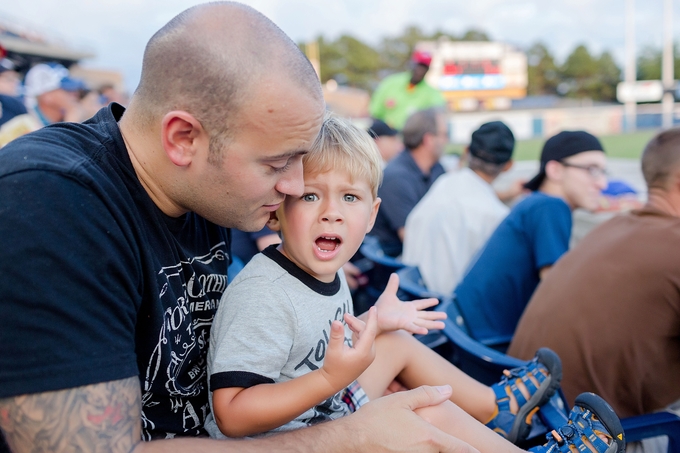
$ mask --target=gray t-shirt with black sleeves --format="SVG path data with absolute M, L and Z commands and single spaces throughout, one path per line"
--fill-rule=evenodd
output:
M 247 388 L 259 384 L 284 382 L 301 376 L 322 367 L 330 335 L 330 326 L 333 319 L 344 323 L 343 314 L 352 312 L 352 299 L 343 273 L 339 272 L 332 283 L 323 283 L 303 271 L 278 251 L 275 244 L 254 257 L 228 287 L 222 298 L 213 324 L 208 355 L 208 371 L 210 392 L 220 388 L 237 387 Z M 351 386 L 302 414 L 294 420 L 272 431 L 287 431 L 338 418 L 351 413 L 368 400 L 365 394 L 355 381 Z M 204 426 L 212 437 L 224 438 L 211 415 Z M 352 331 L 345 324 L 345 343 L 352 345 Z

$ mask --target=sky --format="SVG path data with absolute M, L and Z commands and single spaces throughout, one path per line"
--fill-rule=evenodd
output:
M 314 0 L 243 0 L 274 21 L 296 42 L 311 40 L 321 35 L 333 40 L 342 34 L 350 34 L 372 45 L 378 44 L 383 37 L 399 35 L 407 25 L 416 25 L 426 32 L 440 30 L 459 35 L 472 28 L 484 30 L 492 39 L 509 43 L 524 49 L 541 40 L 561 62 L 579 44 L 585 44 L 593 54 L 610 51 L 622 68 L 625 54 L 625 0 Z M 6 23 L 15 21 L 58 38 L 74 47 L 95 52 L 96 58 L 82 62 L 87 67 L 122 71 L 128 91 L 133 91 L 139 80 L 144 46 L 153 33 L 178 13 L 191 6 L 203 2 L 192 0 L 21 0 L 0 3 L 0 20 Z M 635 36 L 638 51 L 646 45 L 661 48 L 663 40 L 663 0 L 635 0 Z M 673 0 L 673 35 L 675 41 L 680 41 L 680 1 Z

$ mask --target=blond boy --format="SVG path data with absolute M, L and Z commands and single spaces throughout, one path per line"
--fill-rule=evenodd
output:
M 409 335 L 441 327 L 442 313 L 422 310 L 437 303 L 432 299 L 403 303 L 396 298 L 398 280 L 394 275 L 375 307 L 359 319 L 353 316 L 351 298 L 341 268 L 353 255 L 372 226 L 381 202 L 376 193 L 381 179 L 380 155 L 369 135 L 339 118 L 327 117 L 315 145 L 304 158 L 305 190 L 301 198 L 287 198 L 267 225 L 282 234 L 283 243 L 266 249 L 251 260 L 225 292 L 213 325 L 208 360 L 212 415 L 205 427 L 215 437 L 241 437 L 299 428 L 340 417 L 359 409 L 366 400 L 380 397 L 395 378 L 411 389 L 424 384 L 450 385 L 454 390 L 450 400 L 438 406 L 418 410 L 419 415 L 444 430 L 485 452 L 522 451 L 480 423 L 485 422 L 515 442 L 528 434 L 531 412 L 549 399 L 558 386 L 561 373 L 559 359 L 550 351 L 542 350 L 528 366 L 510 372 L 510 377 L 491 387 L 476 382 Z M 575 417 L 606 433 L 609 429 L 583 415 L 584 411 L 577 407 Z M 616 452 L 619 444 L 601 441 L 594 451 Z M 517 380 L 520 389 L 509 390 Z

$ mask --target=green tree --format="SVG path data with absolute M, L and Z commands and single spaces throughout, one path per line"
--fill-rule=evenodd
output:
M 603 101 L 616 101 L 616 89 L 617 85 L 621 80 L 621 70 L 616 64 L 611 54 L 605 51 L 600 56 L 597 63 L 598 67 L 598 74 L 597 81 L 593 98 Z
M 637 80 L 661 80 L 662 76 L 662 52 L 660 49 L 650 46 L 646 46 L 640 53 L 640 55 L 637 60 Z M 676 79 L 680 78 L 680 56 L 678 50 L 678 46 L 674 45 L 673 54 L 674 52 L 674 76 Z
M 662 54 L 661 50 L 650 46 L 645 46 L 641 52 L 637 60 L 637 80 L 661 80 L 661 74 Z
M 587 97 L 595 100 L 608 101 L 614 100 L 616 85 L 620 79 L 621 72 L 609 52 L 604 52 L 598 57 L 593 56 L 584 45 L 578 45 L 567 58 L 561 68 L 560 74 L 562 81 L 558 88 L 563 93 L 570 97 L 582 98 Z
M 479 30 L 475 29 L 471 29 L 464 33 L 460 39 L 462 41 L 490 41 L 490 39 L 486 32 Z
M 380 56 L 376 50 L 354 37 L 347 35 L 343 35 L 334 41 L 326 41 L 323 37 L 319 38 L 320 79 L 323 83 L 332 78 L 338 79 L 351 86 L 366 89 L 372 88 L 377 78 L 377 74 L 381 66 Z
M 401 35 L 393 37 L 387 37 L 383 39 L 378 49 L 382 58 L 383 72 L 394 72 L 406 70 L 415 46 L 418 42 L 430 39 L 430 37 L 425 34 L 416 26 L 408 26 Z
M 538 42 L 533 45 L 527 52 L 528 66 L 528 94 L 532 95 L 556 94 L 557 88 L 560 81 L 557 67 L 555 63 L 554 58 L 545 44 Z

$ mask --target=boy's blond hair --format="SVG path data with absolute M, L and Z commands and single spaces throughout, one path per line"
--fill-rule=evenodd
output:
M 326 113 L 320 133 L 308 152 L 303 158 L 303 166 L 305 174 L 315 174 L 324 173 L 331 170 L 339 170 L 346 171 L 349 175 L 350 181 L 363 180 L 367 181 L 372 190 L 373 198 L 377 197 L 378 188 L 382 180 L 382 159 L 374 141 L 367 132 L 355 126 L 349 121 Z

